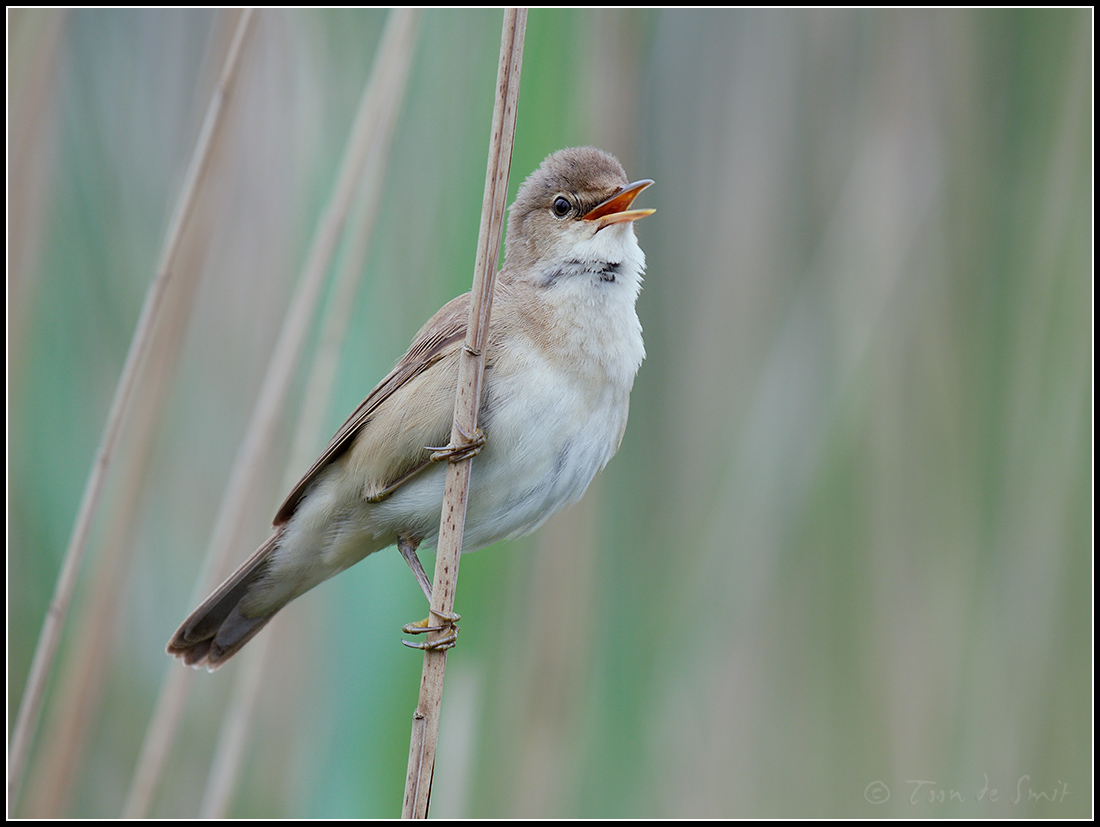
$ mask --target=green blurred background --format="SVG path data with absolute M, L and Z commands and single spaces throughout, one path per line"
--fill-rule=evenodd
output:
M 623 448 L 582 501 L 531 537 L 463 557 L 456 607 L 464 616 L 462 642 L 449 659 L 433 817 L 1086 817 L 1092 813 L 1092 10 L 1064 11 L 531 11 L 510 194 L 551 150 L 591 142 L 619 155 L 630 177 L 657 180 L 638 202 L 659 211 L 636 227 L 649 267 L 638 307 L 649 353 L 637 379 Z M 328 195 L 387 14 L 374 11 L 260 11 L 188 267 L 203 273 L 174 367 L 162 374 L 168 407 L 149 433 L 123 432 L 126 471 L 114 474 L 94 532 L 16 815 L 119 816 L 169 662 L 163 645 L 193 604 L 202 556 L 297 274 Z M 13 717 L 112 395 L 231 30 L 224 11 L 9 11 L 8 528 L 8 714 Z M 274 638 L 229 815 L 259 817 L 386 817 L 399 815 L 421 659 L 398 644 L 400 625 L 423 615 L 423 598 L 397 553 L 386 550 L 294 603 L 263 633 Z M 317 451 L 441 303 L 470 288 L 502 14 L 495 11 L 423 11 L 380 207 Z M 150 814 L 195 816 L 240 661 L 196 676 Z M 276 444 L 239 561 L 262 540 L 286 486 L 287 444 Z M 106 671 L 94 687 L 74 665 L 83 653 Z M 111 595 L 109 615 L 87 615 L 94 593 Z M 121 576 L 104 561 L 129 553 Z

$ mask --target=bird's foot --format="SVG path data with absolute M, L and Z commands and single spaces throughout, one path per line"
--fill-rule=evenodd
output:
M 445 615 L 432 611 L 429 617 L 417 622 L 408 624 L 403 627 L 403 631 L 408 634 L 421 634 L 431 632 L 448 632 L 437 639 L 418 643 L 402 640 L 403 644 L 411 648 L 423 650 L 443 651 L 453 648 L 457 641 L 459 628 L 456 624 L 460 617 L 456 612 Z M 442 623 L 432 624 L 433 616 L 442 619 Z
M 479 428 L 475 428 L 474 433 L 469 435 L 459 424 L 455 423 L 457 429 L 464 441 L 461 445 L 455 445 L 453 441 L 446 446 L 438 447 L 429 447 L 425 450 L 431 450 L 430 460 L 436 462 L 444 461 L 457 462 L 477 455 L 485 445 L 486 439 L 484 432 Z

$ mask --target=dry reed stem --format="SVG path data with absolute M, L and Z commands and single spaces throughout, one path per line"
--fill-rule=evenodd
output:
M 128 581 L 138 547 L 136 536 L 140 509 L 146 502 L 149 469 L 162 428 L 167 397 L 173 390 L 173 381 L 211 244 L 211 187 L 200 188 L 193 221 L 182 241 L 174 269 L 179 275 L 172 287 L 138 381 L 140 390 L 123 427 L 126 437 L 113 467 L 109 514 L 97 518 L 102 532 L 91 542 L 96 564 L 80 578 L 84 598 L 75 598 L 62 653 L 53 668 L 51 697 L 38 731 L 32 769 L 28 773 L 21 796 L 24 816 L 36 818 L 60 817 L 68 812 L 97 720 L 101 714 L 114 654 L 128 645 L 125 636 L 105 638 L 105 630 L 120 628 L 126 602 L 119 599 L 119 584 Z M 220 12 L 200 77 L 219 78 L 242 15 L 242 11 Z M 221 147 L 207 179 L 217 181 L 224 173 L 227 153 Z M 233 140 L 230 130 L 217 146 L 224 147 Z
M 451 445 L 460 446 L 476 431 L 484 368 L 483 355 L 487 339 L 496 269 L 502 237 L 515 126 L 527 9 L 509 9 L 505 11 L 487 174 L 466 341 L 460 357 L 459 377 Z M 426 818 L 430 798 L 446 664 L 446 651 L 425 650 L 418 709 L 414 712 L 403 813 L 403 818 Z M 439 617 L 452 616 L 467 504 L 471 458 L 448 465 L 433 586 L 431 612 Z
M 291 300 L 243 441 L 235 459 L 234 466 L 194 596 L 194 603 L 219 581 L 211 572 L 226 568 L 231 556 L 239 553 L 244 533 L 242 504 L 262 472 L 265 454 L 281 417 L 314 311 L 341 235 L 365 165 L 374 144 L 379 113 L 392 89 L 372 90 L 376 81 L 373 70 L 361 97 L 329 203 L 317 226 L 294 294 Z M 182 669 L 173 661 L 169 666 L 154 717 L 147 732 L 123 815 L 131 819 L 143 816 L 147 810 L 180 719 L 187 694 L 177 686 L 189 679 L 192 670 Z M 382 41 L 407 42 L 411 39 L 413 15 L 401 11 L 390 18 Z M 204 799 L 212 808 L 220 798 L 219 793 L 208 792 Z
M 251 29 L 252 13 L 247 10 L 240 18 L 222 73 L 206 114 L 167 235 L 156 274 L 147 294 L 121 374 L 106 422 L 101 443 L 92 466 L 55 588 L 40 634 L 9 746 L 8 798 L 11 810 L 17 804 L 32 740 L 39 719 L 44 692 L 51 672 L 91 529 L 118 446 L 119 436 L 133 404 L 139 376 L 154 342 L 167 293 L 176 274 L 177 259 L 193 216 L 199 190 L 206 180 L 216 145 L 223 133 L 225 105 L 236 80 L 245 37 Z
M 8 7 L 8 126 L 7 295 L 9 311 L 7 315 L 7 356 L 9 394 L 21 384 L 19 375 L 24 369 L 30 315 L 10 310 L 29 307 L 38 289 L 37 280 L 32 277 L 41 260 L 43 229 L 49 194 L 55 185 L 49 172 L 57 158 L 55 143 L 49 137 L 54 117 L 51 102 L 56 92 L 62 62 L 59 58 L 70 16 L 68 9 L 18 9 Z
M 363 106 L 372 113 L 368 120 L 374 127 L 362 172 L 358 176 L 362 219 L 348 236 L 349 249 L 342 259 L 324 317 L 320 323 L 320 342 L 311 367 L 284 480 L 286 490 L 295 483 L 315 452 L 315 445 L 336 378 L 338 358 L 351 317 L 353 301 L 381 200 L 385 167 L 414 52 L 418 11 L 400 8 L 392 12 L 383 33 L 364 94 Z M 254 705 L 263 685 L 262 679 L 274 635 L 266 634 L 255 641 L 236 676 L 232 701 L 223 713 L 219 740 L 198 815 L 204 819 L 224 817 L 243 762 Z

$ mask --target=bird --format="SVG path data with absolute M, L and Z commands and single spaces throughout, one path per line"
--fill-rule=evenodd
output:
M 431 584 L 417 557 L 417 550 L 437 543 L 447 463 L 477 453 L 471 468 L 463 553 L 526 534 L 581 496 L 619 448 L 627 423 L 630 391 L 646 352 L 636 308 L 646 260 L 633 224 L 656 210 L 630 208 L 639 193 L 654 182 L 647 178 L 631 184 L 616 157 L 592 146 L 555 151 L 525 180 L 509 210 L 504 262 L 497 275 L 487 340 L 477 432 L 463 449 L 450 446 L 460 352 L 464 345 L 470 304 L 469 292 L 448 302 L 420 329 L 406 353 L 343 424 L 277 510 L 271 537 L 188 616 L 168 642 L 167 652 L 187 665 L 215 670 L 233 656 L 290 601 L 375 552 L 396 545 L 431 603 Z

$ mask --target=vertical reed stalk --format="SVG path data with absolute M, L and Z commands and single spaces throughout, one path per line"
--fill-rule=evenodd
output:
M 505 13 L 485 190 L 466 341 L 460 356 L 459 377 L 451 444 L 459 448 L 476 432 L 492 298 L 503 227 L 516 116 L 527 9 L 507 9 Z M 430 797 L 446 663 L 446 651 L 426 650 L 418 706 L 414 713 L 403 812 L 403 818 L 426 818 Z M 449 464 L 446 480 L 430 612 L 441 617 L 452 617 L 465 521 L 471 458 Z
M 177 275 L 178 257 L 191 224 L 200 189 L 206 181 L 225 120 L 225 106 L 236 80 L 245 38 L 251 29 L 252 13 L 247 10 L 240 18 L 218 85 L 209 105 L 154 278 L 146 297 L 108 415 L 101 443 L 94 460 L 51 601 L 40 634 L 9 746 L 8 797 L 13 810 L 17 802 L 46 687 L 52 668 L 92 526 L 119 443 L 120 433 L 133 405 L 139 376 L 158 335 L 159 322 L 172 281 Z
M 396 71 L 391 66 L 399 55 L 410 52 L 415 29 L 415 13 L 397 11 L 390 17 L 376 63 L 364 88 L 328 205 L 317 226 L 294 294 L 290 302 L 243 444 L 238 452 L 207 555 L 204 572 L 219 570 L 227 556 L 240 552 L 242 502 L 261 474 L 265 450 L 272 442 L 320 295 L 364 170 L 382 138 L 378 132 L 392 126 L 392 119 L 384 116 L 402 86 L 408 70 Z M 146 812 L 159 779 L 187 697 L 181 685 L 189 682 L 192 673 L 172 662 L 161 690 L 156 713 L 150 723 L 124 811 L 125 818 L 141 817 Z M 219 765 L 230 768 L 221 778 L 235 777 L 239 752 L 243 729 L 226 730 L 231 739 L 219 747 Z M 203 807 L 214 811 L 223 807 L 228 795 L 228 787 L 220 781 L 205 792 Z M 217 582 L 208 574 L 200 576 L 196 600 Z M 234 705 L 255 694 L 245 688 L 236 695 Z
M 351 318 L 354 297 L 381 202 L 385 168 L 412 61 L 419 13 L 412 9 L 395 9 L 390 15 L 375 58 L 363 101 L 373 128 L 366 157 L 356 177 L 359 184 L 362 219 L 348 234 L 347 249 L 334 280 L 332 296 L 320 325 L 320 342 L 313 360 L 284 481 L 287 491 L 297 482 L 303 468 L 309 465 L 336 379 L 337 361 Z M 205 819 L 225 817 L 232 793 L 236 790 L 256 701 L 265 684 L 262 679 L 274 635 L 261 636 L 236 676 L 233 698 L 223 715 L 220 735 L 198 816 Z

